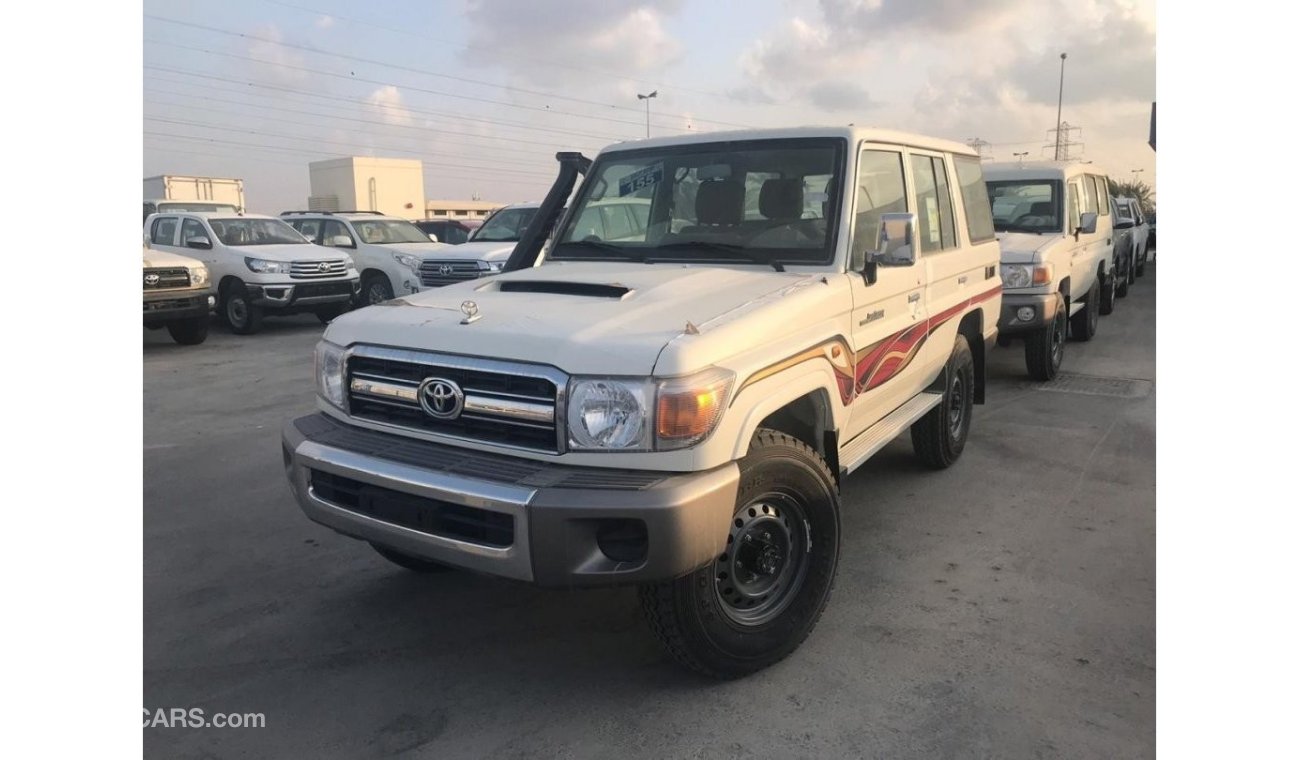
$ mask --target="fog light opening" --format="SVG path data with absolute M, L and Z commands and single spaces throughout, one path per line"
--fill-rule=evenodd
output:
M 1019 321 L 1026 322 L 1031 321 L 1035 315 L 1035 310 L 1031 307 L 1020 307 L 1017 311 L 1017 318 Z
M 642 562 L 646 558 L 648 546 L 648 538 L 646 526 L 643 521 L 631 519 L 610 519 L 600 521 L 597 528 L 596 539 L 600 551 L 611 560 L 618 562 Z

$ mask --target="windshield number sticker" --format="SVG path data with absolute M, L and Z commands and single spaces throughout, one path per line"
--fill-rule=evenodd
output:
M 641 169 L 619 180 L 619 197 L 626 196 L 634 193 L 646 187 L 656 185 L 663 180 L 663 168 L 661 164 L 655 164 Z

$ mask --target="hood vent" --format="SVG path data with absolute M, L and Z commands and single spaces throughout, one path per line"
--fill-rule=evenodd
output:
M 536 293 L 601 298 L 620 299 L 631 293 L 631 289 L 621 285 L 593 283 L 553 281 L 502 280 L 495 283 L 499 292 Z

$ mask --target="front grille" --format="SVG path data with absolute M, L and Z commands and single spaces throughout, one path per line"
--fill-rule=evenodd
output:
M 422 285 L 426 287 L 439 287 L 478 278 L 485 273 L 480 269 L 477 261 L 444 261 L 424 260 L 420 268 L 420 276 Z
M 295 285 L 294 294 L 295 299 L 336 295 L 350 295 L 352 291 L 351 282 L 346 280 L 320 283 L 310 283 Z
M 346 266 L 343 260 L 330 260 L 294 261 L 291 264 L 290 277 L 296 279 L 315 279 L 338 276 L 344 274 L 346 270 Z
M 486 367 L 491 363 L 477 360 L 450 360 L 440 363 L 437 357 L 428 357 L 412 352 L 394 352 L 383 349 L 363 349 L 355 350 L 348 360 L 347 384 L 351 414 L 357 418 L 476 441 L 549 452 L 558 452 L 556 397 L 557 387 L 541 368 L 533 374 L 528 366 L 511 365 L 510 371 L 495 371 Z M 422 381 L 431 377 L 453 381 L 466 396 L 506 403 L 523 403 L 550 410 L 550 420 L 543 422 L 500 413 L 464 411 L 454 419 L 439 419 L 427 414 L 416 399 L 390 396 L 381 397 L 353 390 L 354 381 L 381 383 L 408 391 L 412 397 Z
M 190 284 L 189 270 L 180 266 L 179 268 L 146 268 L 143 273 L 144 279 L 144 290 L 153 290 L 173 288 L 187 288 Z
M 310 485 L 313 493 L 319 498 L 349 511 L 426 534 L 465 541 L 481 545 L 504 548 L 514 544 L 514 519 L 511 515 L 459 505 L 444 501 L 405 493 L 318 470 L 310 470 Z

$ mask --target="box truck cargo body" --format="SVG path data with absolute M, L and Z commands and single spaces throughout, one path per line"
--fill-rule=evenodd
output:
M 143 179 L 144 215 L 161 211 L 234 211 L 241 212 L 245 209 L 243 179 L 168 175 L 162 175 Z

